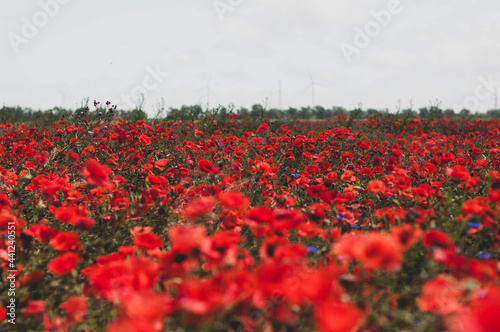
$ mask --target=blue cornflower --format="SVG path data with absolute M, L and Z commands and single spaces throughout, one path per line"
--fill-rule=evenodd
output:
M 491 258 L 491 254 L 484 252 L 479 252 L 476 256 L 480 259 L 489 259 Z
M 307 246 L 307 252 L 310 253 L 316 253 L 318 251 L 317 247 L 313 246 L 309 246 L 308 248 Z

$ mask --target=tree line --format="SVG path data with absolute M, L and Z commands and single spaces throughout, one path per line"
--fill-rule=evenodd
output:
M 227 107 L 223 106 L 208 109 L 198 105 L 185 105 L 179 108 L 171 107 L 167 110 L 163 107 L 159 107 L 154 115 L 149 115 L 139 107 L 132 110 L 125 110 L 114 108 L 112 114 L 114 118 L 120 118 L 127 121 L 148 120 L 148 119 L 193 121 L 205 117 L 222 117 L 236 114 L 241 119 L 256 119 L 261 118 L 280 119 L 325 120 L 339 116 L 345 116 L 354 120 L 358 120 L 382 113 L 383 114 L 389 113 L 388 109 L 380 110 L 370 108 L 363 110 L 360 106 L 349 110 L 343 107 L 334 106 L 328 109 L 322 106 L 281 109 L 271 108 L 269 109 L 259 103 L 248 108 L 243 107 L 237 108 L 231 105 Z M 74 110 L 57 107 L 47 110 L 35 110 L 28 108 L 3 106 L 0 110 L 0 122 L 6 122 L 14 124 L 27 123 L 40 123 L 49 122 L 80 114 L 96 115 L 100 112 L 109 112 L 109 105 L 103 106 L 96 102 L 93 110 L 86 106 Z M 500 109 L 489 110 L 485 113 L 474 113 L 466 109 L 456 112 L 452 109 L 442 109 L 437 106 L 431 106 L 418 109 L 400 109 L 395 114 L 403 118 L 439 118 L 454 117 L 466 118 L 470 117 L 477 118 L 500 118 Z

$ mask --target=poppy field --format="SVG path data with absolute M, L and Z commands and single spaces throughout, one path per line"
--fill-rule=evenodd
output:
M 195 121 L 178 120 L 128 122 L 113 118 L 112 108 L 96 115 L 83 114 L 42 126 L 0 124 L 0 248 L 1 288 L 0 327 L 1 331 L 97 331 L 120 332 L 192 331 L 371 331 L 499 331 L 500 322 L 499 244 L 500 197 L 500 120 L 448 119 L 408 119 L 382 113 L 357 121 L 342 115 L 323 121 L 289 121 L 240 118 L 236 115 L 205 117 Z

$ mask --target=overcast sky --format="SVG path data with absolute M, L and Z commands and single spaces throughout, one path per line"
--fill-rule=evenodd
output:
M 436 98 L 442 102 L 442 107 L 459 109 L 464 105 L 473 110 L 483 112 L 494 107 L 500 60 L 500 2 L 496 0 L 355 0 L 142 0 L 37 0 L 0 0 L 0 105 L 17 105 L 45 109 L 57 106 L 75 108 L 86 97 L 104 102 L 108 100 L 128 108 L 145 91 L 145 107 L 151 114 L 162 97 L 167 107 L 196 104 L 250 106 L 268 99 L 268 107 L 280 107 L 280 81 L 282 108 L 316 105 L 371 108 L 396 110 L 400 100 L 401 107 L 407 108 L 412 100 L 415 108 L 429 106 Z

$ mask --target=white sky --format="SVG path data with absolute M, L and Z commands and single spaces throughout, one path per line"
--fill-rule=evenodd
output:
M 207 103 L 207 86 L 211 91 L 209 98 L 210 106 L 233 104 L 248 107 L 269 98 L 268 107 L 279 107 L 279 82 L 281 81 L 282 108 L 308 106 L 312 104 L 311 76 L 315 84 L 315 104 L 327 107 L 340 106 L 351 108 L 361 103 L 362 107 L 395 110 L 400 99 L 402 107 L 407 107 L 412 99 L 416 108 L 430 105 L 433 100 L 440 99 L 443 108 L 458 108 L 466 101 L 472 110 L 484 112 L 495 107 L 493 89 L 480 81 L 497 80 L 500 62 L 500 2 L 496 0 L 399 0 L 400 9 L 378 33 L 370 37 L 370 44 L 353 55 L 350 64 L 341 50 L 341 43 L 355 45 L 356 28 L 364 29 L 375 21 L 372 13 L 389 9 L 391 0 L 163 0 L 100 0 L 0 0 L 0 105 L 13 106 L 17 105 L 43 109 L 59 106 L 74 108 L 87 96 L 92 100 L 119 102 L 119 106 L 128 107 L 122 95 L 129 95 L 146 81 L 145 109 L 152 114 L 156 103 L 163 97 L 167 107 Z M 170 74 L 160 79 L 160 85 L 148 78 L 149 72 L 156 69 Z M 51 2 L 55 14 L 49 17 L 43 7 Z M 35 33 L 26 27 L 33 23 L 41 25 Z M 215 10 L 216 4 L 226 4 L 228 11 Z

